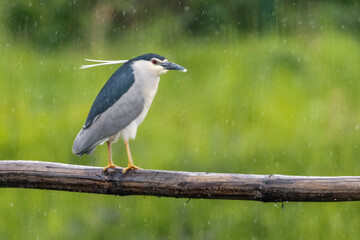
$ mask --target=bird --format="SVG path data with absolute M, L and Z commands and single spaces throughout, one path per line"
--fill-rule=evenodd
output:
M 168 61 L 165 57 L 152 53 L 148 53 L 129 60 L 110 61 L 85 59 L 85 60 L 103 63 L 81 66 L 84 68 L 109 64 L 125 63 L 115 71 L 102 88 L 95 99 L 91 107 L 84 125 L 77 135 L 73 144 L 72 151 L 75 155 L 80 156 L 84 154 L 90 155 L 94 152 L 97 146 L 107 143 L 108 159 L 108 163 L 103 169 L 104 173 L 107 169 L 119 167 L 113 163 L 111 150 L 112 144 L 122 138 L 125 144 L 128 160 L 128 165 L 122 171 L 124 175 L 129 169 L 142 169 L 134 165 L 131 154 L 129 144 L 129 139 L 135 139 L 138 126 L 142 123 L 148 112 L 157 91 L 160 79 L 160 75 L 165 74 L 169 70 L 188 71 L 184 67 Z

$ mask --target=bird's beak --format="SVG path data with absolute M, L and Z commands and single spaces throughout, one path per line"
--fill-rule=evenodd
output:
M 160 63 L 161 67 L 162 65 L 164 69 L 169 70 L 176 70 L 180 71 L 185 72 L 188 70 L 183 67 L 177 64 L 170 62 L 166 61 L 162 63 Z

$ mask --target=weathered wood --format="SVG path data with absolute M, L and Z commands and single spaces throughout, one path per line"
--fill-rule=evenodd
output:
M 29 188 L 80 192 L 119 195 L 146 195 L 181 198 L 227 199 L 250 200 L 269 202 L 300 201 L 324 202 L 347 201 L 360 201 L 360 177 L 310 177 L 298 176 L 229 174 L 184 172 L 149 170 L 132 170 L 123 175 L 121 169 L 109 169 L 105 174 L 101 167 L 93 167 L 47 162 L 32 161 L 0 161 L 0 188 Z

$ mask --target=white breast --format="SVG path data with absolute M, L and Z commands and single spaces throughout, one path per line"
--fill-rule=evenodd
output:
M 127 142 L 130 139 L 135 139 L 138 126 L 142 123 L 146 116 L 157 91 L 160 79 L 158 71 L 155 69 L 156 71 L 153 70 L 153 65 L 148 61 L 138 61 L 132 64 L 132 68 L 134 69 L 134 73 L 136 81 L 134 83 L 134 87 L 141 89 L 142 97 L 145 101 L 143 110 L 138 117 L 127 126 L 109 139 L 113 142 L 117 141 L 120 137 L 124 138 Z

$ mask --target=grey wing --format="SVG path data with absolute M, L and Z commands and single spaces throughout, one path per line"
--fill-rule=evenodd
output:
M 106 141 L 111 137 L 127 126 L 140 115 L 144 108 L 144 100 L 139 89 L 136 89 L 133 85 L 124 95 L 110 107 L 105 111 L 102 114 L 98 115 L 91 125 L 90 127 L 82 129 L 77 136 L 74 142 L 72 149 L 73 153 L 80 156 L 85 153 L 90 154 L 94 151 L 97 145 L 101 144 Z

